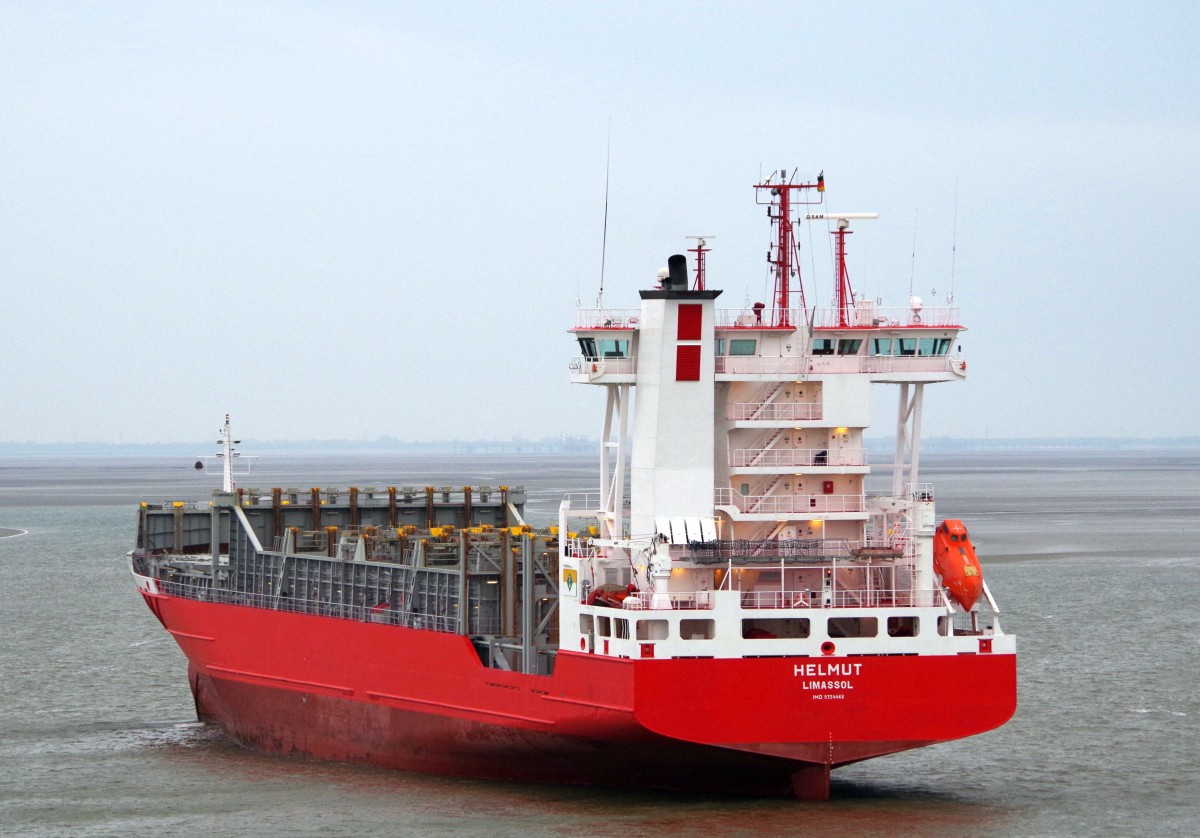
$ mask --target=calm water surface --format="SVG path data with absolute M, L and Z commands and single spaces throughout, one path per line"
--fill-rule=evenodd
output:
M 1200 453 L 1076 452 L 926 454 L 922 479 L 935 483 L 941 517 L 963 517 L 970 528 L 1008 630 L 1019 634 L 1020 706 L 1010 724 L 984 736 L 875 760 L 834 772 L 833 801 L 823 804 L 470 781 L 256 755 L 195 722 L 182 656 L 135 593 L 122 556 L 133 544 L 138 500 L 203 498 L 210 480 L 177 460 L 28 458 L 0 460 L 0 834 L 21 836 L 240 835 L 825 835 L 1200 835 L 1200 614 Z M 529 519 L 549 521 L 563 492 L 592 489 L 593 464 L 584 458 L 489 455 L 483 458 L 283 458 L 259 464 L 246 486 L 522 485 L 530 491 Z M 931 708 L 950 713 L 972 695 L 930 696 Z

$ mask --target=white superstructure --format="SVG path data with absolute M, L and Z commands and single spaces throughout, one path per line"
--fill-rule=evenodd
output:
M 572 364 L 572 380 L 606 388 L 600 494 L 564 501 L 560 525 L 573 537 L 563 539 L 562 646 L 625 656 L 741 655 L 848 644 L 867 653 L 947 652 L 958 625 L 963 647 L 973 647 L 975 635 L 1002 638 L 990 593 L 980 599 L 993 618 L 982 626 L 977 601 L 967 612 L 946 596 L 933 562 L 935 517 L 932 487 L 919 483 L 920 420 L 925 385 L 964 378 L 967 365 L 958 351 L 959 319 L 954 307 L 927 307 L 915 298 L 903 309 L 886 309 L 851 292 L 844 256 L 850 220 L 875 218 L 873 213 L 808 213 L 809 222 L 836 223 L 837 299 L 834 310 L 809 308 L 792 266 L 798 263 L 790 202 L 811 191 L 822 201 L 824 181 L 798 185 L 777 174 L 763 184 L 778 239 L 770 257 L 777 276 L 774 304 L 731 310 L 717 308 L 721 292 L 706 288 L 702 269 L 690 284 L 685 256 L 672 256 L 656 287 L 641 292 L 640 310 L 580 309 L 573 331 L 581 353 Z M 893 488 L 886 497 L 868 497 L 863 484 L 870 469 L 863 436 L 870 420 L 871 393 L 878 383 L 899 386 Z M 645 611 L 662 612 L 620 628 L 610 624 Z

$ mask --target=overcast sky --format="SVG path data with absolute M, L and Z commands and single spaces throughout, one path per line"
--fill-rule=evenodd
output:
M 606 144 L 612 130 L 605 303 L 629 307 L 689 234 L 715 234 L 708 279 L 728 308 L 766 297 L 769 226 L 750 185 L 780 165 L 826 175 L 830 210 L 880 212 L 852 237 L 852 280 L 859 292 L 901 306 L 912 288 L 930 304 L 952 291 L 962 310 L 970 380 L 928 392 L 924 433 L 965 437 L 1200 435 L 1197 376 L 1200 107 L 1200 3 L 766 3 L 0 2 L 0 351 L 0 441 L 203 441 L 230 411 L 243 439 L 432 439 L 599 434 L 603 401 L 598 388 L 567 384 L 574 305 L 594 303 L 600 274 Z M 826 306 L 832 290 L 826 233 L 800 234 L 809 296 Z M 894 388 L 877 387 L 886 420 L 873 434 L 890 435 Z

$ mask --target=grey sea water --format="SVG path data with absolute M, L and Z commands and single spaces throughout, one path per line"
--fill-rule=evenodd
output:
M 1195 836 L 1200 833 L 1200 612 L 1200 452 L 1070 452 L 926 454 L 922 478 L 935 484 L 940 517 L 962 517 L 972 532 L 1006 629 L 1019 634 L 1020 709 L 1008 726 L 986 735 L 867 762 L 834 772 L 833 800 L 822 804 L 461 780 L 259 755 L 232 745 L 220 732 L 195 723 L 182 656 L 135 593 L 123 559 L 134 537 L 138 500 L 203 498 L 212 480 L 178 459 L 0 459 L 0 835 L 32 836 L 677 835 Z M 261 461 L 244 486 L 526 485 L 530 520 L 549 521 L 563 492 L 592 489 L 594 468 L 588 457 L 489 455 L 478 457 L 281 457 Z M 973 696 L 950 691 L 930 711 L 952 713 Z

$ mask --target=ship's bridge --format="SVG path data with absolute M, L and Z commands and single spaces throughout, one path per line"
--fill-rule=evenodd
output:
M 812 327 L 774 326 L 763 322 L 762 308 L 716 310 L 714 351 L 716 381 L 769 381 L 784 378 L 800 379 L 831 374 L 868 375 L 872 381 L 884 383 L 931 383 L 965 377 L 966 365 L 956 341 L 961 330 L 957 307 L 878 308 L 873 301 L 861 301 L 851 310 L 828 309 L 811 311 Z M 640 313 L 637 309 L 592 309 L 578 309 L 573 330 L 580 352 L 570 363 L 571 381 L 578 383 L 613 384 L 636 383 Z M 802 311 L 789 321 L 807 323 Z
M 575 334 L 580 352 L 570 363 L 571 381 L 577 383 L 631 384 L 636 382 L 636 350 L 640 313 L 638 309 L 577 309 L 575 325 L 571 331 Z

